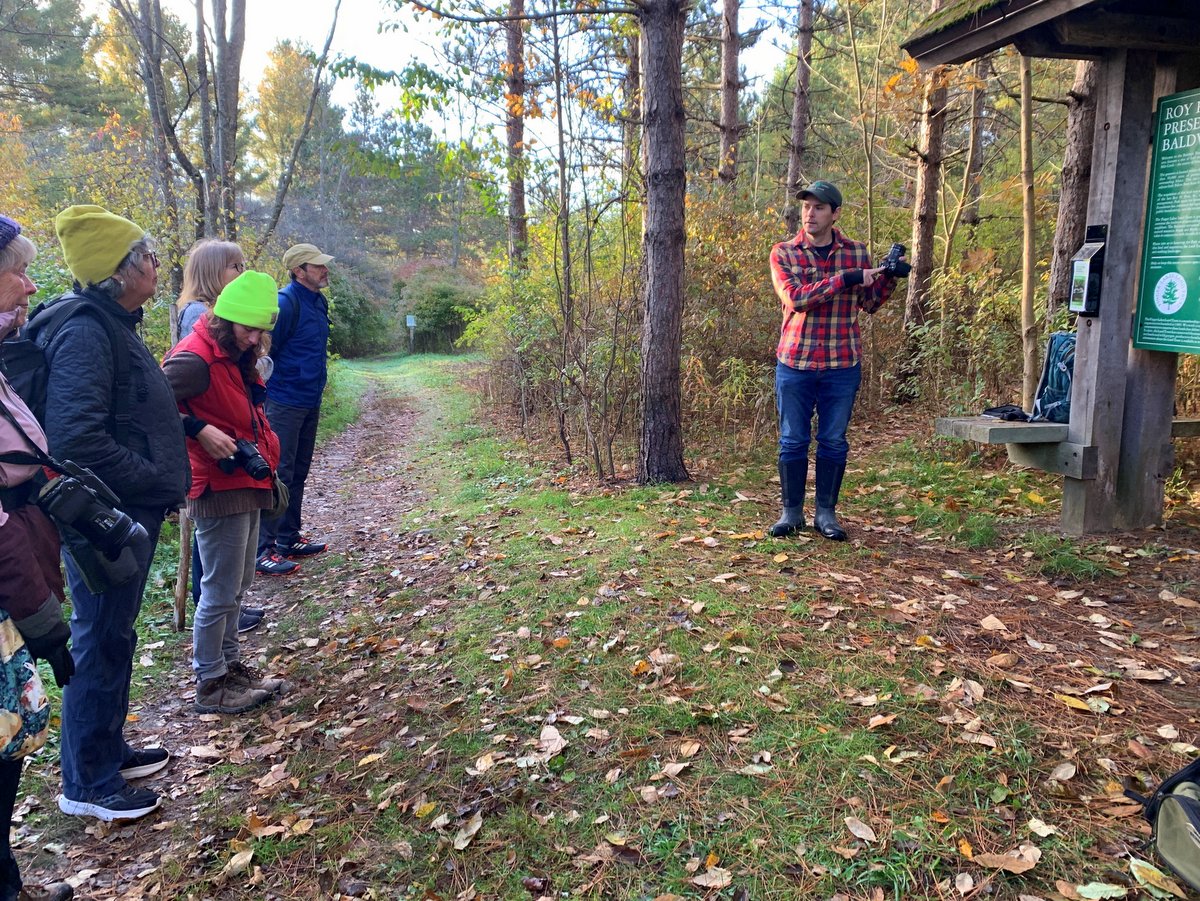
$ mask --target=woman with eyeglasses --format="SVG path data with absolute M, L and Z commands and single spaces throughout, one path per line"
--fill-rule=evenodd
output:
M 182 341 L 191 334 L 197 321 L 213 308 L 222 289 L 247 269 L 242 249 L 236 243 L 213 238 L 204 238 L 191 247 L 184 270 L 181 293 L 176 305 L 179 318 L 178 340 Z M 191 592 L 194 604 L 199 604 L 203 569 L 197 541 L 192 541 Z M 265 614 L 262 607 L 243 606 L 239 615 L 238 632 L 248 632 L 259 626 Z M 269 365 L 271 358 L 263 356 L 259 366 Z
M 170 756 L 164 748 L 135 749 L 125 739 L 131 677 L 137 639 L 135 625 L 159 533 L 166 514 L 182 505 L 189 485 L 189 469 L 184 434 L 170 384 L 138 333 L 144 306 L 158 286 L 158 262 L 152 239 L 135 223 L 95 205 L 73 205 L 55 218 L 55 229 L 83 309 L 41 336 L 53 305 L 29 321 L 26 334 L 43 342 L 48 371 L 44 428 L 52 456 L 90 469 L 116 494 L 119 509 L 142 526 L 146 534 L 131 545 L 133 575 L 107 576 L 86 542 L 73 544 L 70 533 L 64 533 L 64 563 L 73 604 L 71 634 L 76 673 L 63 692 L 61 756 L 63 783 L 58 805 L 63 812 L 109 821 L 135 819 L 156 810 L 161 801 L 154 791 L 129 784 L 165 768 Z
M 246 269 L 243 252 L 236 243 L 213 238 L 199 240 L 190 250 L 184 270 L 181 293 L 176 305 L 179 317 L 179 341 L 188 336 L 201 316 L 212 309 L 222 289 Z

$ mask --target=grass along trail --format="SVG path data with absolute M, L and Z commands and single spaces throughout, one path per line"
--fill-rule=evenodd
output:
M 306 523 L 332 547 L 295 577 L 255 584 L 270 626 L 246 638 L 248 656 L 296 685 L 283 701 L 251 717 L 200 717 L 190 709 L 189 635 L 151 631 L 133 734 L 171 747 L 178 761 L 155 786 L 170 796 L 161 814 L 115 830 L 52 813 L 56 760 L 39 759 L 17 852 L 23 861 L 38 848 L 41 874 L 75 877 L 85 898 L 794 898 L 1097 898 L 1095 884 L 1150 898 L 1129 867 L 1147 833 L 1120 782 L 1162 778 L 1196 753 L 1200 535 L 1193 524 L 1079 545 L 1055 536 L 1056 492 L 1048 478 L 955 459 L 919 437 L 877 434 L 846 482 L 847 543 L 763 539 L 777 496 L 763 466 L 719 467 L 689 486 L 599 486 L 509 440 L 461 389 L 461 361 L 412 356 L 347 367 L 365 391 L 359 422 L 321 446 L 306 499 Z

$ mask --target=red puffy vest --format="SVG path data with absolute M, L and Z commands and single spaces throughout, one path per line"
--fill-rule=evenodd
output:
M 262 406 L 254 406 L 237 364 L 218 347 L 209 333 L 207 317 L 201 317 L 190 334 L 171 350 L 170 355 L 185 351 L 197 355 L 209 365 L 210 385 L 204 393 L 179 404 L 180 411 L 196 417 L 220 429 L 235 439 L 244 439 L 254 442 L 273 471 L 277 468 L 280 456 L 279 440 L 270 426 Z M 232 473 L 226 475 L 195 438 L 187 438 L 187 444 L 193 480 L 187 497 L 195 499 L 209 489 L 215 492 L 241 488 L 271 489 L 271 479 L 256 481 L 240 466 Z M 256 377 L 256 382 L 261 388 L 262 382 Z

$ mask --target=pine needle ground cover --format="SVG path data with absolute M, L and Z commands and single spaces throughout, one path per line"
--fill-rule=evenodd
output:
M 1147 829 L 1121 791 L 1123 778 L 1145 788 L 1195 755 L 1199 535 L 1188 524 L 1079 544 L 1057 536 L 1057 488 L 1050 477 L 1010 471 L 912 435 L 861 441 L 842 504 L 852 541 L 764 538 L 776 511 L 769 466 L 711 464 L 693 484 L 643 488 L 586 481 L 516 441 L 461 388 L 461 362 L 412 356 L 353 365 L 365 392 L 358 423 L 323 444 L 311 487 L 313 529 L 332 538 L 332 553 L 305 564 L 303 576 L 254 587 L 269 610 L 270 630 L 247 639 L 247 655 L 297 685 L 280 703 L 249 719 L 197 715 L 190 709 L 189 635 L 157 635 L 132 730 L 173 748 L 179 759 L 161 784 L 170 797 L 161 815 L 123 828 L 92 826 L 51 813 L 55 761 L 34 764 L 44 778 L 25 812 L 25 838 L 47 875 L 79 875 L 90 897 L 301 898 L 1070 898 L 1183 896 L 1166 875 L 1144 865 Z

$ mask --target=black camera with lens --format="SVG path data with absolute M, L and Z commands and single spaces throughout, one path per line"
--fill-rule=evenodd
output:
M 119 500 L 104 483 L 89 470 L 70 462 L 60 463 L 62 473 L 47 483 L 39 492 L 38 505 L 58 522 L 73 529 L 91 545 L 111 561 L 116 561 L 124 550 L 138 540 L 148 538 L 145 528 L 117 507 Z
M 244 469 L 251 478 L 257 481 L 261 481 L 271 478 L 271 468 L 254 443 L 245 439 L 236 439 L 236 451 L 231 456 L 217 461 L 218 467 L 226 474 L 232 474 L 239 468 Z
M 903 278 L 909 276 L 912 266 L 902 259 L 907 250 L 902 243 L 894 243 L 881 263 L 880 267 L 885 275 L 895 278 Z

